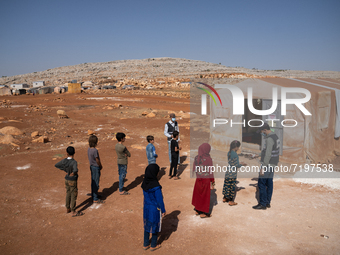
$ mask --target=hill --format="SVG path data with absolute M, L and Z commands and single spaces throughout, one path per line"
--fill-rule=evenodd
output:
M 140 81 L 149 82 L 153 80 L 159 81 L 164 80 L 189 81 L 189 79 L 216 79 L 231 78 L 235 79 L 267 76 L 286 77 L 290 77 L 331 78 L 340 80 L 340 72 L 330 71 L 309 71 L 287 70 L 269 70 L 249 69 L 241 67 L 228 67 L 223 65 L 196 60 L 191 60 L 179 58 L 152 58 L 136 60 L 122 60 L 98 63 L 84 63 L 72 66 L 67 66 L 50 69 L 44 71 L 0 78 L 0 84 L 4 84 L 8 85 L 16 83 L 26 83 L 30 84 L 34 81 L 44 80 L 46 85 L 60 85 L 73 80 L 80 82 L 90 81 L 99 84 L 113 83 L 117 81 L 134 79 Z

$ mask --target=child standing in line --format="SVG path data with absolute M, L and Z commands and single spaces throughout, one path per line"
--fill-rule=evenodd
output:
M 146 147 L 146 153 L 148 161 L 148 164 L 154 164 L 156 163 L 156 159 L 158 156 L 155 151 L 154 141 L 154 137 L 150 135 L 146 138 L 149 144 Z
M 241 143 L 239 141 L 235 140 L 230 144 L 230 149 L 228 153 L 228 161 L 229 165 L 228 170 L 226 172 L 223 189 L 223 203 L 228 202 L 230 206 L 233 206 L 238 204 L 234 201 L 236 194 L 236 189 L 237 169 L 242 166 L 246 166 L 246 164 L 242 163 L 241 165 L 239 162 L 239 157 L 237 153 L 237 151 L 240 147 Z
M 72 213 L 72 217 L 80 216 L 84 214 L 81 212 L 77 212 L 75 211 L 76 205 L 76 201 L 78 192 L 77 185 L 78 174 L 77 162 L 74 158 L 75 151 L 74 147 L 70 146 L 66 149 L 67 154 L 67 158 L 66 158 L 55 164 L 55 167 L 66 172 L 65 180 L 66 194 L 66 203 L 67 213 L 73 212 Z
M 104 201 L 100 199 L 99 198 L 98 194 L 99 186 L 99 182 L 101 173 L 101 169 L 103 168 L 101 163 L 98 150 L 94 147 L 96 147 L 98 143 L 98 139 L 95 135 L 91 135 L 89 138 L 88 159 L 89 159 L 91 174 L 91 194 L 94 203 L 104 203 Z
M 180 178 L 178 177 L 177 176 L 177 167 L 178 163 L 179 151 L 180 150 L 183 148 L 178 146 L 178 137 L 179 133 L 178 131 L 174 131 L 173 134 L 173 138 L 171 141 L 171 157 L 172 157 L 171 161 L 171 165 L 169 173 L 169 179 L 176 177 L 173 179 L 177 180 Z M 173 176 L 172 174 L 172 170 L 174 170 Z
M 126 135 L 123 133 L 118 133 L 116 134 L 116 138 L 119 142 L 115 145 L 115 149 L 117 154 L 117 159 L 119 178 L 119 191 L 120 195 L 129 195 L 130 193 L 126 191 L 123 191 L 124 185 L 124 180 L 126 176 L 127 172 L 128 157 L 131 157 L 131 154 L 123 144 L 124 143 L 126 139 L 125 140 Z

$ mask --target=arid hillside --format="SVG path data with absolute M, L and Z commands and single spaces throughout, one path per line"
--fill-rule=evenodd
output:
M 0 78 L 0 84 L 8 85 L 18 83 L 23 83 L 32 84 L 33 81 L 44 80 L 46 85 L 60 85 L 73 80 L 80 82 L 90 81 L 95 84 L 115 84 L 117 81 L 126 84 L 132 83 L 144 84 L 146 88 L 149 85 L 157 85 L 166 82 L 176 83 L 186 82 L 192 79 L 199 79 L 212 82 L 212 80 L 231 79 L 238 79 L 262 77 L 306 77 L 315 78 L 320 77 L 340 80 L 340 72 L 330 71 L 308 71 L 286 70 L 269 70 L 249 69 L 241 67 L 229 67 L 216 63 L 212 63 L 196 60 L 192 60 L 177 58 L 149 58 L 138 60 L 122 60 L 99 63 L 83 63 L 78 65 L 59 67 L 39 72 L 32 73 Z

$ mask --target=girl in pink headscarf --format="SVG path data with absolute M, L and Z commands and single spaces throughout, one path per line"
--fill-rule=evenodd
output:
M 196 179 L 193 193 L 192 204 L 195 208 L 193 209 L 196 211 L 196 215 L 200 215 L 201 218 L 205 218 L 211 216 L 209 215 L 210 207 L 210 191 L 215 184 L 213 173 L 210 172 L 209 166 L 213 166 L 213 163 L 209 153 L 210 153 L 211 147 L 208 143 L 203 143 L 198 150 L 198 154 L 195 158 L 194 164 L 193 166 L 193 170 L 196 174 Z

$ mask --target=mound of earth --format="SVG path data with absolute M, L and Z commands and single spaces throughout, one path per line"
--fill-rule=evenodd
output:
M 5 127 L 0 129 L 0 133 L 7 135 L 20 135 L 24 134 L 21 130 L 15 127 L 11 126 L 7 126 Z

